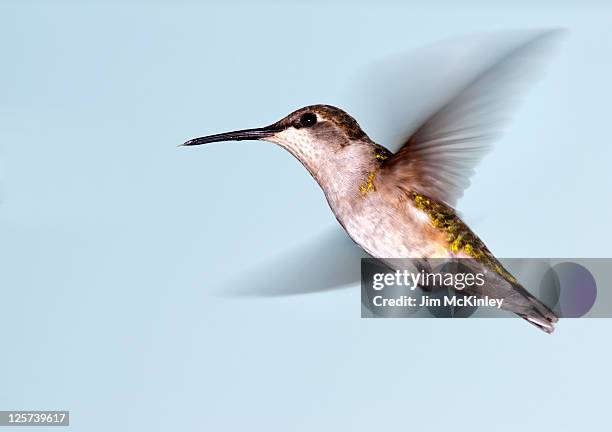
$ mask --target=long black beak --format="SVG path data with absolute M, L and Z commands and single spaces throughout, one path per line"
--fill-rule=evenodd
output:
M 193 139 L 188 141 L 180 146 L 192 146 L 205 144 L 214 142 L 229 141 L 252 140 L 260 140 L 269 137 L 283 129 L 276 125 L 272 125 L 261 128 L 248 129 L 217 134 Z

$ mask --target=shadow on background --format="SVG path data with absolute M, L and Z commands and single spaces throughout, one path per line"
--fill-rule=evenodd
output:
M 239 276 L 228 281 L 220 287 L 216 294 L 222 296 L 242 296 L 265 297 L 284 296 L 322 292 L 351 286 L 359 283 L 360 277 L 360 258 L 369 256 L 362 250 L 342 231 L 341 227 L 334 227 L 323 230 L 320 234 L 309 240 L 297 245 L 284 253 L 249 269 L 241 271 Z

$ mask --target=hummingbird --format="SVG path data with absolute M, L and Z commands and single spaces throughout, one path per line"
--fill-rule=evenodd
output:
M 503 105 L 503 97 L 495 89 L 495 83 L 509 79 L 508 71 L 516 67 L 517 60 L 540 42 L 539 36 L 520 45 L 460 88 L 419 124 L 404 140 L 398 151 L 394 152 L 371 139 L 352 116 L 338 107 L 322 104 L 306 106 L 267 126 L 205 136 L 187 141 L 181 146 L 195 146 L 223 141 L 264 140 L 280 146 L 297 158 L 319 185 L 335 217 L 354 242 L 372 257 L 380 259 L 399 258 L 421 260 L 424 267 L 431 258 L 467 259 L 477 264 L 487 275 L 486 284 L 481 287 L 466 288 L 464 293 L 503 299 L 502 308 L 514 313 L 547 333 L 552 333 L 558 318 L 551 310 L 523 287 L 511 273 L 507 271 L 479 237 L 468 227 L 454 207 L 468 185 L 475 167 L 489 147 L 497 121 L 496 107 Z

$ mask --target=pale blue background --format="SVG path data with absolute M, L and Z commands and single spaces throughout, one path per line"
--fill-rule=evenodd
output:
M 146 430 L 270 431 L 463 430 L 605 430 L 612 420 L 610 409 L 611 320 L 564 320 L 550 337 L 517 320 L 361 320 L 358 288 L 297 296 L 269 298 L 219 295 L 219 287 L 227 280 L 302 243 L 335 222 L 316 184 L 291 156 L 270 144 L 246 142 L 178 150 L 175 145 L 193 136 L 269 123 L 302 105 L 323 102 L 347 106 L 347 76 L 380 56 L 477 31 L 513 28 L 565 27 L 570 30 L 542 80 L 530 90 L 509 131 L 481 166 L 460 208 L 492 250 L 500 256 L 610 256 L 610 131 L 612 7 L 603 2 L 517 2 L 494 6 L 488 2 L 430 2 L 290 3 L 122 2 L 3 2 L 0 6 L 0 165 L 2 169 L 0 216 L 0 409 L 70 409 L 73 431 Z M 368 113 L 354 113 L 374 139 L 378 132 L 368 125 Z

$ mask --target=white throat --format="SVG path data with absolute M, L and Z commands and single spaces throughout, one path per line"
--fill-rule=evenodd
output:
M 343 146 L 333 143 L 322 142 L 313 139 L 311 135 L 305 130 L 288 129 L 279 133 L 268 139 L 286 149 L 299 160 L 315 179 L 323 190 L 330 205 L 336 213 L 344 203 L 351 203 L 360 193 L 360 187 L 367 179 L 371 172 L 375 169 L 376 165 L 372 143 L 368 141 L 356 142 Z

